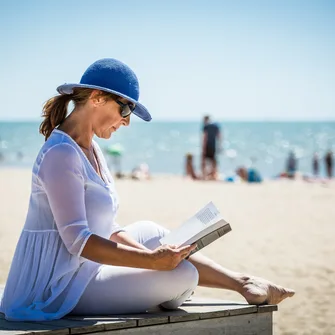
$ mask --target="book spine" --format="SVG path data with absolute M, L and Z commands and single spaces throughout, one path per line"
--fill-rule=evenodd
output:
M 213 242 L 224 235 L 230 231 L 231 231 L 231 228 L 229 224 L 226 225 L 206 235 L 195 242 L 197 245 L 196 249 L 195 249 L 191 252 L 189 256 L 200 250 L 206 246 Z

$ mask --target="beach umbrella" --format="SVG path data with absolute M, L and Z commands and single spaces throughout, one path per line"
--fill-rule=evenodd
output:
M 111 155 L 109 156 L 117 157 L 122 156 L 122 154 L 124 150 L 120 143 L 116 143 L 118 144 L 114 144 L 107 147 L 106 150 L 107 154 Z

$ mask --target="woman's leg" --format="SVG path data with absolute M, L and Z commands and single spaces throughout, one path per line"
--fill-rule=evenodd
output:
M 284 299 L 294 295 L 294 291 L 274 284 L 264 279 L 236 272 L 226 269 L 212 260 L 198 252 L 187 259 L 197 268 L 199 275 L 199 286 L 200 286 L 232 290 L 239 293 L 251 304 L 261 304 L 265 303 L 272 304 L 277 304 Z M 155 238 L 151 240 L 147 240 L 145 236 L 141 236 L 141 230 L 136 228 L 136 224 L 130 226 L 130 232 L 135 239 L 149 248 L 154 249 L 160 245 L 159 240 Z M 147 225 L 148 225 L 147 229 L 157 229 L 157 234 L 150 234 L 154 236 L 160 235 L 160 238 L 170 232 L 168 230 L 156 224 L 148 222 Z M 143 225 L 145 223 L 138 223 Z
M 198 273 L 195 267 L 189 262 L 184 260 L 173 271 L 156 271 L 124 267 L 120 267 L 103 265 L 98 273 L 89 283 L 77 305 L 71 313 L 74 314 L 87 314 L 92 315 L 138 313 L 144 312 L 147 310 L 161 305 L 166 308 L 171 309 L 178 308 L 184 301 L 188 299 L 198 284 Z M 158 247 L 160 245 L 159 240 L 168 231 L 163 228 L 151 222 L 142 221 L 131 225 L 125 228 L 127 232 L 140 243 L 151 249 Z
M 239 293 L 246 299 L 249 304 L 262 304 L 266 303 L 271 304 L 277 304 L 285 298 L 294 296 L 295 291 L 281 287 L 261 278 L 246 275 L 228 270 L 224 268 L 212 260 L 198 252 L 190 257 L 189 260 L 197 269 L 199 274 L 199 285 L 202 286 L 232 290 Z
M 265 303 L 272 304 L 277 304 L 284 299 L 294 295 L 294 291 L 274 284 L 264 279 L 235 272 L 224 268 L 212 260 L 198 252 L 190 257 L 188 260 L 195 266 L 199 274 L 199 286 L 211 287 L 216 288 L 232 290 L 239 293 L 251 304 L 261 304 Z M 141 229 L 137 229 L 136 224 L 130 226 L 129 233 L 137 240 L 152 250 L 160 245 L 159 239 L 155 238 L 150 240 L 146 239 L 147 234 L 141 235 Z M 151 230 L 153 229 L 158 231 L 151 236 L 160 236 L 160 238 L 170 232 L 168 230 L 156 224 L 148 222 L 146 223 L 139 223 L 137 224 L 148 225 L 147 229 Z

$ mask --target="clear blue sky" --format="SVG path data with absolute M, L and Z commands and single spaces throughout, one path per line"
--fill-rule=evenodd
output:
M 82 0 L 32 1 L 2 0 L 0 4 L 0 86 L 1 96 L 0 119 L 35 119 L 40 117 L 42 103 L 56 93 L 55 88 L 65 82 L 78 82 L 82 74 L 91 63 L 100 58 L 111 57 L 122 60 L 133 68 L 140 80 L 141 92 L 140 99 L 150 110 L 155 120 L 197 120 L 208 113 L 221 120 L 300 120 L 335 119 L 335 1 L 314 0 L 252 1 L 207 1 L 111 0 L 90 1 Z

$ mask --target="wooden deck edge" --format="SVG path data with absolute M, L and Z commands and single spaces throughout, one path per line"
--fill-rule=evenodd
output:
M 238 319 L 248 318 L 255 319 L 259 313 L 265 316 L 259 316 L 260 320 L 265 317 L 272 320 L 272 313 L 278 310 L 278 305 L 265 305 L 259 306 L 229 301 L 207 298 L 195 297 L 192 301 L 187 302 L 181 306 L 178 310 L 170 311 L 151 312 L 143 314 L 122 315 L 100 316 L 69 316 L 59 320 L 35 322 L 10 322 L 5 320 L 3 314 L 0 313 L 0 335 L 11 335 L 15 334 L 34 335 L 59 335 L 103 333 L 126 330 L 142 330 L 154 326 L 160 328 L 165 325 L 169 328 L 174 324 L 179 323 L 189 324 L 189 327 L 193 327 L 192 323 L 201 325 L 200 321 L 206 321 L 210 323 L 211 318 L 213 322 L 224 324 L 226 317 L 228 324 L 234 318 L 238 325 Z M 2 285 L 0 285 L 0 294 L 1 291 Z

